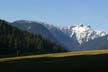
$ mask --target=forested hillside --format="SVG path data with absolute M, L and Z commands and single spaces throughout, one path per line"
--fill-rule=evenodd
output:
M 0 55 L 13 54 L 14 54 L 18 51 L 19 51 L 22 53 L 20 54 L 32 52 L 35 53 L 44 53 L 57 52 L 61 52 L 65 51 L 65 49 L 58 45 L 54 43 L 52 43 L 52 42 L 42 38 L 42 37 L 38 35 L 34 35 L 25 31 L 23 31 L 13 26 L 9 25 L 10 24 L 6 21 L 2 20 L 0 20 Z

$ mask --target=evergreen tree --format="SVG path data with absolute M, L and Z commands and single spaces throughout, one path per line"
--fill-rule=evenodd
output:
M 49 41 L 50 40 L 47 40 L 38 35 L 34 35 L 28 32 L 24 31 L 21 30 L 17 28 L 10 25 L 9 24 L 9 23 L 3 20 L 0 20 L 0 54 L 13 54 L 17 52 L 17 51 L 21 51 L 22 55 L 24 53 L 34 52 L 32 53 L 42 53 L 57 52 L 61 52 L 66 51 L 65 49 L 58 45 Z

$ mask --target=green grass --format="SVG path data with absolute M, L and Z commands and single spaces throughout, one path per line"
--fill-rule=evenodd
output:
M 39 68 L 39 70 L 48 69 L 46 70 L 51 69 L 55 69 L 53 70 L 62 69 L 62 71 L 65 67 L 65 69 L 76 70 L 74 69 L 79 70 L 77 69 L 81 70 L 85 70 L 85 69 L 89 70 L 103 68 L 101 67 L 107 68 L 108 66 L 108 50 L 95 50 L 91 51 L 85 51 L 75 52 L 59 53 L 45 54 L 39 55 L 23 56 L 16 57 L 6 58 L 0 58 L 0 66 L 1 70 L 5 70 L 3 71 L 9 70 L 9 72 L 11 71 L 12 72 L 20 72 L 33 71 L 33 72 L 38 70 Z

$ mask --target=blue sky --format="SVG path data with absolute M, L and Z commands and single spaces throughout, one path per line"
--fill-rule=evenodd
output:
M 94 28 L 98 30 L 103 30 L 108 31 L 108 0 L 0 0 L 0 18 L 11 22 L 17 20 L 32 20 L 44 22 L 46 23 L 53 24 L 57 26 L 76 25 L 74 24 L 89 24 Z

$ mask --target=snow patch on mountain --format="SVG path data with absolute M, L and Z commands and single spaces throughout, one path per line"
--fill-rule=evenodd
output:
M 87 42 L 81 45 L 80 47 L 73 50 L 74 51 L 88 50 L 93 50 L 104 49 L 108 49 L 108 35 L 105 35 L 105 36 L 97 38 L 93 40 Z
M 82 25 L 73 26 L 65 27 L 61 28 L 62 31 L 71 37 L 73 37 L 74 33 L 76 35 L 77 41 L 78 41 L 80 45 L 94 39 L 100 37 L 105 36 L 107 33 L 103 31 L 96 31 L 91 28 L 91 26 L 87 25 L 87 26 L 82 24 Z
M 61 31 L 59 27 L 56 27 L 52 25 L 46 25 L 46 26 L 48 29 L 58 41 L 60 45 L 64 46 L 68 51 L 72 51 L 74 47 L 76 47 L 78 45 L 75 40 L 75 39 L 69 37 L 68 35 Z

